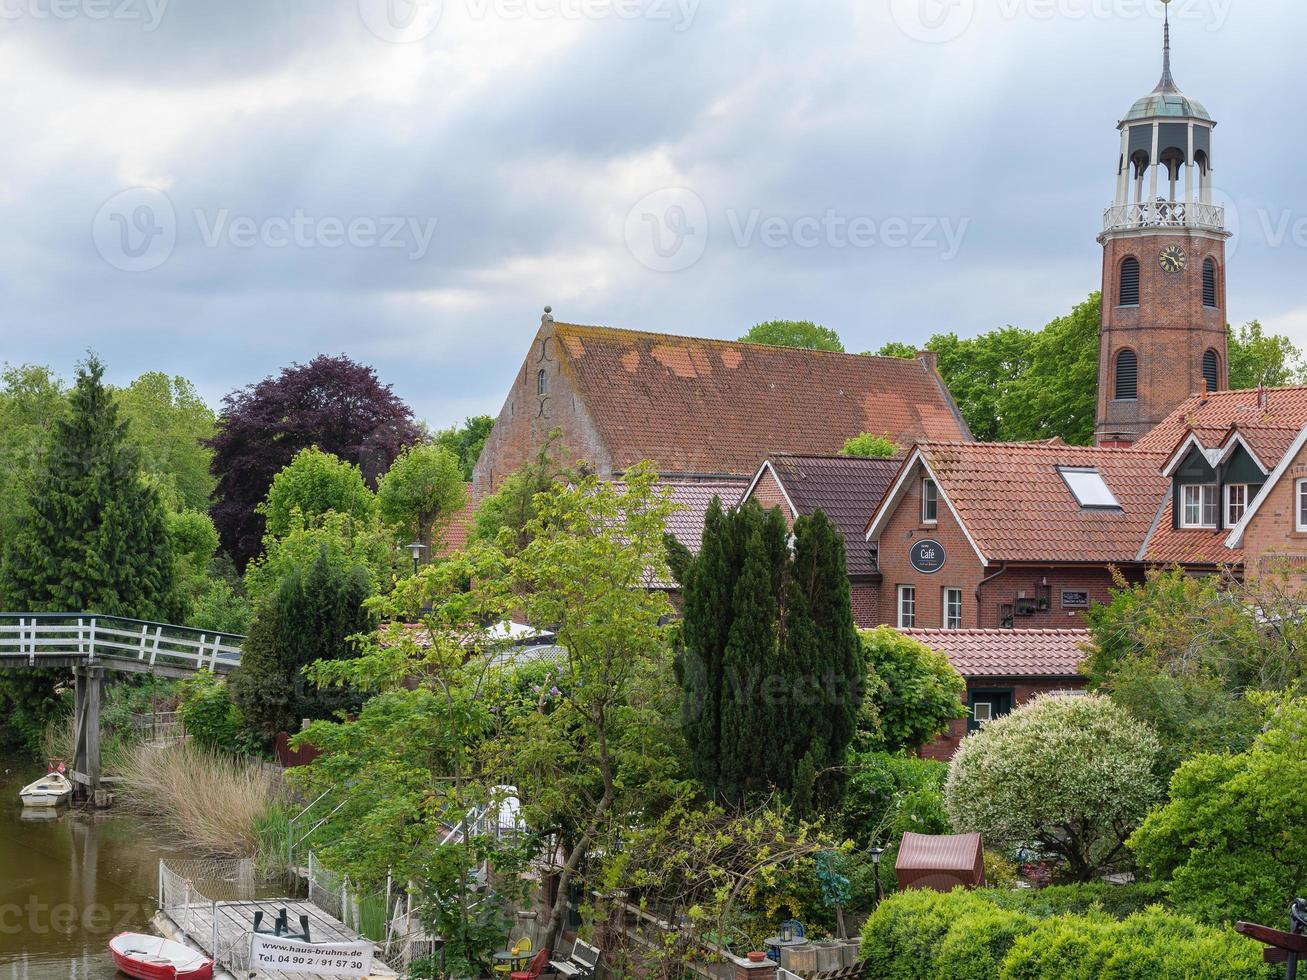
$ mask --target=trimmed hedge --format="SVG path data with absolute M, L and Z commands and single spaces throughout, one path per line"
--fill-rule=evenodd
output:
M 1165 882 L 1148 882 L 1126 885 L 1096 883 L 1053 886 L 1041 889 L 986 890 L 976 893 L 1004 909 L 1027 913 L 1042 918 L 1065 913 L 1082 914 L 1097 910 L 1115 919 L 1121 919 L 1156 905 L 1170 907 L 1169 888 Z
M 1095 980 L 1208 980 L 1264 980 L 1272 974 L 1262 962 L 1260 945 L 1231 932 L 1210 927 L 1155 906 L 1117 920 L 1092 901 L 1086 902 L 1063 889 L 1043 903 L 1013 897 L 1021 893 L 904 891 L 885 900 L 870 918 L 862 932 L 861 954 L 868 962 L 868 980 Z M 1089 912 L 1041 914 L 1045 909 L 1083 904 Z M 1018 905 L 1027 900 L 1030 908 L 1004 907 Z

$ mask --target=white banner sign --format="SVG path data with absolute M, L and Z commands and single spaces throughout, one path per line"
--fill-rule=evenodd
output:
M 251 942 L 250 972 L 295 973 L 308 973 L 321 976 L 364 978 L 371 976 L 374 946 L 368 941 L 349 943 L 306 943 L 292 939 L 253 934 Z

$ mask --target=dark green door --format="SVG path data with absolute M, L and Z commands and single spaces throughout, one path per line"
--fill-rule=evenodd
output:
M 986 723 L 1010 713 L 1014 706 L 1014 689 L 982 689 L 969 692 L 969 707 L 968 732 L 976 731 Z

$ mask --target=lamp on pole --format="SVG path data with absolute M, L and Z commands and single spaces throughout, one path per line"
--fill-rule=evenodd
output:
M 416 541 L 406 546 L 411 554 L 413 562 L 413 574 L 416 576 L 419 570 L 419 565 L 422 551 L 426 550 L 426 546 Z
M 875 895 L 877 906 L 884 899 L 884 893 L 880 875 L 880 870 L 881 858 L 886 848 L 878 846 L 874 846 L 869 849 L 873 864 L 875 884 Z

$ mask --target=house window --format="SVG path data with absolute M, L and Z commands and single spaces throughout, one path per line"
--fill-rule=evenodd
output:
M 1120 270 L 1119 306 L 1137 306 L 1140 302 L 1140 262 L 1135 256 L 1129 256 L 1122 262 Z
M 1138 384 L 1138 361 L 1136 353 L 1130 349 L 1124 349 L 1119 352 L 1116 359 L 1115 400 L 1136 400 Z
M 1217 308 L 1217 267 L 1214 259 L 1209 258 L 1204 261 L 1203 272 L 1203 305 L 1208 308 Z
M 931 479 L 924 479 L 922 485 L 922 522 L 926 524 L 935 524 L 938 520 L 938 489 L 936 483 Z
M 541 369 L 538 373 L 537 378 L 537 392 L 539 396 L 545 396 L 548 392 L 548 378 L 545 370 Z
M 1219 389 L 1219 357 L 1214 349 L 1209 349 L 1204 353 L 1203 364 L 1203 376 L 1207 391 L 1212 392 Z
M 1232 484 L 1225 487 L 1226 500 L 1226 525 L 1233 528 L 1242 518 L 1247 508 L 1249 487 L 1245 484 Z
M 951 630 L 962 629 L 962 590 L 958 588 L 944 588 L 943 593 L 943 628 Z
M 1218 512 L 1217 497 L 1217 487 L 1213 484 L 1186 484 L 1182 488 L 1181 528 L 1216 528 Z
M 898 586 L 898 626 L 907 630 L 915 627 L 916 620 L 915 597 L 915 587 L 906 585 Z
M 1296 529 L 1299 532 L 1307 532 L 1307 479 L 1299 479 L 1296 485 L 1297 508 Z

